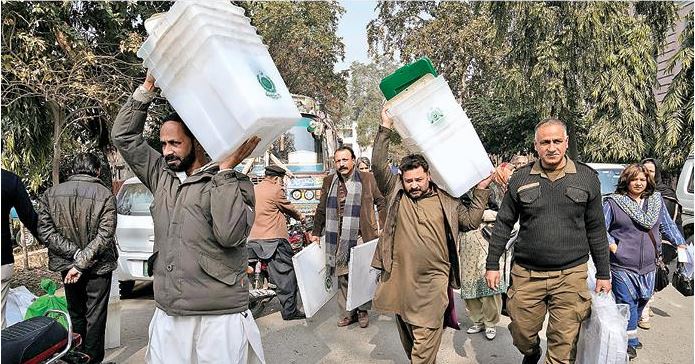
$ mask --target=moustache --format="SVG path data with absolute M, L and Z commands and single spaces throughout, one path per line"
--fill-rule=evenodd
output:
M 178 161 L 176 160 L 181 161 L 181 158 L 178 157 L 174 155 L 167 155 L 169 156 L 165 156 L 165 161 L 167 162 Z

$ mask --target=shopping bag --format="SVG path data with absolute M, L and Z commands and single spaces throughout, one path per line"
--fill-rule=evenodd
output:
M 622 304 L 616 304 L 615 300 L 611 294 L 597 293 L 592 292 L 591 316 L 582 323 L 577 344 L 576 364 L 624 364 L 628 362 L 627 349 L 627 333 L 626 329 L 629 316 L 629 306 Z
M 46 294 L 37 298 L 27 309 L 24 319 L 40 316 L 44 316 L 47 311 L 52 310 L 59 310 L 67 313 L 68 311 L 67 302 L 65 297 L 55 296 L 55 293 L 57 289 L 57 284 L 52 280 L 48 278 L 41 279 L 40 287 L 46 292 Z M 63 325 L 67 330 L 68 324 L 63 315 L 53 313 L 49 313 L 47 316 L 54 318 Z

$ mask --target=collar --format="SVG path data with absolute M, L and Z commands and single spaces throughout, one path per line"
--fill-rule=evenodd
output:
M 354 178 L 355 173 L 357 173 L 357 168 L 355 167 L 357 166 L 353 167 L 352 171 L 347 177 L 343 177 L 343 176 L 340 172 L 336 172 L 336 173 L 338 177 L 341 182 L 345 182 Z
M 565 157 L 566 161 L 565 165 L 560 172 L 557 179 L 559 179 L 565 176 L 565 174 L 577 174 L 576 164 L 569 158 Z M 549 179 L 548 175 L 542 167 L 540 159 L 535 161 L 531 169 L 530 175 L 539 175 L 544 178 Z
M 98 183 L 103 185 L 103 183 L 99 178 L 86 174 L 76 174 L 67 178 L 67 181 L 81 181 L 85 182 Z

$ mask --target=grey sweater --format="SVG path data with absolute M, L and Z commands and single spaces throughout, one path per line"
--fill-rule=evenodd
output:
M 508 190 L 503 199 L 492 235 L 486 266 L 487 270 L 499 270 L 499 257 L 503 252 L 515 222 L 519 219 L 520 225 L 519 234 L 514 246 L 514 262 L 527 269 L 539 271 L 556 271 L 574 267 L 586 262 L 590 251 L 597 269 L 596 279 L 609 279 L 609 262 L 608 245 L 602 210 L 602 200 L 599 180 L 595 171 L 582 163 L 575 163 L 568 159 L 565 176 L 552 182 L 542 174 L 538 165 L 530 164 L 517 171 L 510 180 Z

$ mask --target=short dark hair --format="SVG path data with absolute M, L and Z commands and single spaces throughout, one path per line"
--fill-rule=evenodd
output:
M 76 155 L 73 161 L 73 174 L 86 174 L 95 177 L 97 177 L 99 174 L 101 166 L 101 162 L 97 156 L 92 153 L 81 153 Z
M 356 159 L 356 156 L 352 148 L 348 146 L 344 145 L 339 147 L 338 147 L 335 152 L 337 155 L 337 152 L 346 150 L 350 152 L 352 159 Z
M 644 173 L 647 180 L 647 185 L 642 195 L 643 197 L 647 197 L 653 194 L 655 190 L 655 184 L 654 180 L 650 175 L 643 164 L 631 164 L 626 167 L 622 172 L 619 178 L 616 190 L 616 194 L 627 195 L 628 193 L 628 187 L 630 182 L 637 177 L 639 173 Z
M 403 172 L 409 171 L 421 167 L 425 172 L 429 172 L 429 165 L 423 155 L 417 154 L 411 154 L 403 157 L 400 163 L 399 169 Z
M 172 113 L 164 117 L 161 121 L 160 125 L 163 125 L 165 122 L 172 121 L 180 123 L 184 131 L 185 135 L 187 135 L 192 140 L 196 140 L 195 136 L 193 134 L 190 130 L 177 112 L 172 112 Z

